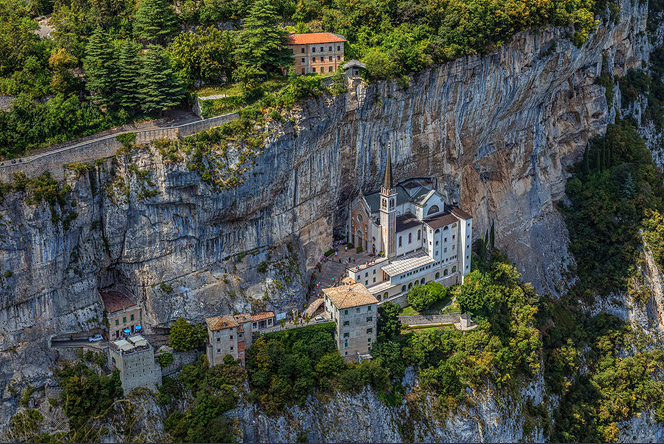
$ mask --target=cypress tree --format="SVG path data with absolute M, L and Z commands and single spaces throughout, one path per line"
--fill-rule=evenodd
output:
M 178 20 L 176 15 L 168 0 L 141 0 L 137 11 L 134 17 L 134 34 L 137 39 L 147 43 L 158 43 L 162 44 L 177 31 Z
M 93 97 L 101 104 L 106 105 L 114 104 L 117 98 L 116 85 L 118 79 L 117 72 L 117 64 L 113 49 L 110 44 L 108 34 L 103 31 L 101 27 L 98 26 L 90 38 L 86 48 L 86 56 L 84 60 L 84 69 L 87 79 L 86 89 L 91 92 L 97 94 Z
M 140 46 L 130 39 L 126 39 L 121 48 L 119 54 L 117 91 L 119 96 L 119 105 L 125 108 L 136 108 L 139 104 L 139 81 L 140 71 L 139 56 Z
M 490 247 L 492 251 L 495 249 L 495 221 L 492 221 L 492 224 L 490 230 Z
M 584 175 L 588 175 L 590 171 L 589 150 L 589 145 L 587 144 L 584 151 L 583 158 L 583 167 Z
M 159 111 L 160 113 L 164 110 L 178 105 L 184 97 L 184 91 L 178 79 L 174 74 L 170 65 L 163 53 L 163 48 L 156 45 L 148 45 L 144 53 L 141 57 L 139 88 L 138 96 L 142 109 L 146 112 Z
M 282 68 L 291 66 L 293 62 L 291 50 L 286 45 L 287 39 L 287 32 L 278 26 L 279 20 L 275 10 L 268 0 L 257 0 L 252 7 L 246 20 L 235 54 L 238 60 L 247 72 L 261 72 L 278 71 Z

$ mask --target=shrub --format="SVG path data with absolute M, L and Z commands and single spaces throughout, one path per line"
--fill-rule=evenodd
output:
M 206 327 L 202 324 L 193 325 L 180 316 L 170 328 L 169 342 L 172 347 L 178 350 L 185 351 L 189 351 L 199 347 L 206 341 L 208 337 Z
M 334 254 L 336 250 L 333 248 L 329 250 L 324 253 L 324 256 L 328 257 Z
M 261 273 L 266 273 L 268 270 L 268 265 L 266 261 L 262 261 L 259 265 L 258 264 L 257 271 Z
M 173 363 L 174 359 L 174 358 L 172 353 L 165 353 L 160 355 L 159 355 L 157 359 L 162 368 L 168 366 Z
M 165 283 L 162 282 L 160 285 L 161 290 L 165 292 L 166 293 L 170 293 L 173 291 L 173 287 L 169 284 Z
M 358 246 L 356 249 L 357 254 L 358 253 L 361 253 L 363 251 L 363 247 L 362 246 Z
M 126 133 L 120 134 L 116 136 L 116 140 L 121 143 L 123 147 L 127 148 L 131 147 L 134 143 L 136 139 L 136 133 L 129 132 L 131 133 Z

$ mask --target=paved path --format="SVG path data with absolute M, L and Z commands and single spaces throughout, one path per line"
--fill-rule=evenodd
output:
M 100 351 L 109 344 L 107 341 L 94 342 L 90 342 L 86 340 L 75 340 L 71 341 L 51 341 L 51 348 L 85 348 L 90 349 L 94 351 Z
M 438 315 L 429 315 L 407 316 L 400 316 L 398 317 L 402 324 L 406 324 L 412 326 L 417 325 L 421 325 L 452 324 L 460 322 L 460 313 L 448 313 L 450 314 Z

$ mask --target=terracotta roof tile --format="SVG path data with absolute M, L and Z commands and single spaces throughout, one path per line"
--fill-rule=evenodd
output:
M 463 219 L 467 220 L 472 219 L 472 215 L 462 210 L 458 207 L 453 205 L 452 209 L 452 213 L 453 213 Z
M 252 321 L 252 317 L 250 314 L 244 313 L 245 314 L 234 315 L 234 319 L 239 323 L 243 323 L 250 322 Z
M 237 327 L 239 325 L 232 315 L 225 315 L 223 316 L 217 316 L 204 319 L 207 325 L 209 330 L 213 331 L 217 331 L 225 329 Z
M 260 312 L 262 313 L 258 313 L 252 316 L 252 321 L 256 322 L 257 321 L 271 318 L 275 316 L 273 312 Z
M 444 226 L 449 225 L 455 222 L 458 222 L 458 218 L 454 215 L 448 212 L 445 212 L 441 214 L 433 217 L 424 219 L 424 223 L 425 223 L 430 227 L 434 229 L 440 228 Z
M 115 291 L 109 291 L 105 292 L 101 292 L 100 294 L 106 310 L 108 314 L 114 313 L 126 308 L 132 307 L 136 305 L 131 299 L 122 293 Z
M 347 40 L 342 36 L 327 32 L 322 33 L 291 34 L 289 34 L 289 40 L 287 44 L 292 45 L 317 44 L 320 43 L 329 43 L 344 42 Z
M 356 284 L 346 285 L 331 288 L 323 289 L 323 293 L 328 297 L 337 309 L 343 309 L 378 303 L 378 301 L 367 289 L 363 284 L 357 283 Z

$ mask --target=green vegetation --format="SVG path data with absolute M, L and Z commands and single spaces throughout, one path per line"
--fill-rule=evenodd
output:
M 166 377 L 159 388 L 158 403 L 165 406 L 168 416 L 164 424 L 165 428 L 177 442 L 211 443 L 236 441 L 232 425 L 222 414 L 235 407 L 239 398 L 238 392 L 246 379 L 245 370 L 231 358 L 223 360 L 225 364 L 209 367 L 204 354 L 197 363 L 184 367 L 176 380 Z M 184 412 L 178 409 L 179 404 L 186 399 L 188 408 Z M 186 398 L 187 394 L 191 394 L 193 401 Z
M 596 291 L 603 296 L 615 291 L 627 289 L 628 281 L 635 271 L 635 259 L 642 242 L 638 232 L 641 222 L 654 210 L 662 212 L 664 208 L 664 177 L 659 169 L 653 164 L 650 154 L 632 122 L 624 120 L 608 127 L 606 135 L 594 139 L 587 148 L 582 161 L 573 168 L 573 176 L 567 183 L 566 191 L 571 203 L 568 207 L 560 203 L 570 235 L 570 250 L 576 259 L 577 265 L 574 271 L 580 279 L 572 289 L 573 294 L 592 300 Z
M 157 360 L 162 368 L 168 366 L 173 363 L 174 359 L 173 354 L 171 353 L 165 353 L 158 356 Z
M 15 434 L 23 440 L 26 440 L 32 436 L 36 435 L 44 418 L 42 414 L 38 410 L 32 409 L 22 410 L 12 417 L 10 424 L 13 432 Z
M 171 327 L 169 337 L 169 345 L 177 350 L 184 351 L 189 351 L 201 347 L 208 338 L 206 326 L 203 324 L 197 324 L 193 325 L 180 316 L 173 324 Z
M 424 285 L 417 285 L 411 288 L 408 292 L 407 298 L 408 302 L 412 307 L 415 310 L 419 312 L 426 310 L 436 302 L 446 299 L 448 294 L 448 289 L 438 282 L 431 282 Z

